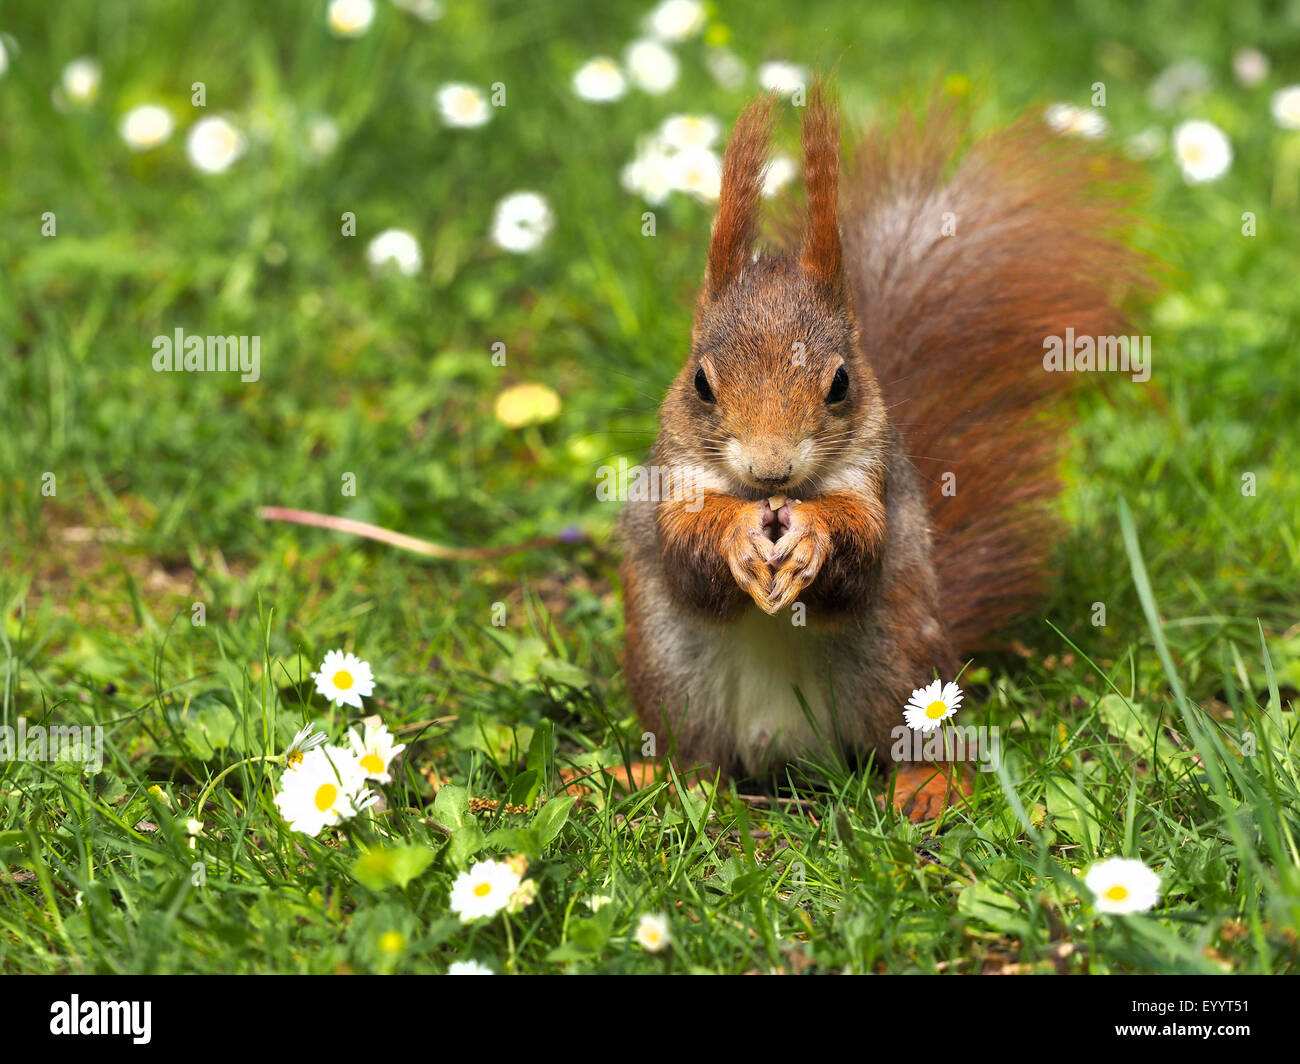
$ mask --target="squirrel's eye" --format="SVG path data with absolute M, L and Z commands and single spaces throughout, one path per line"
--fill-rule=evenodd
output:
M 845 368 L 842 364 L 836 371 L 826 398 L 826 403 L 838 403 L 846 398 L 849 386 L 849 378 Z
M 701 366 L 694 377 L 694 386 L 701 400 L 711 404 L 716 402 L 715 396 L 711 390 L 707 377 Z

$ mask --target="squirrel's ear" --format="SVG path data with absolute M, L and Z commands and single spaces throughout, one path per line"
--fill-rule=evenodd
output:
M 801 129 L 804 158 L 804 182 L 808 206 L 808 215 L 800 253 L 800 266 L 807 275 L 836 290 L 843 284 L 842 255 L 838 223 L 838 186 L 841 152 L 839 117 L 834 103 L 828 99 L 828 89 L 820 77 L 813 82 L 805 110 Z
M 715 298 L 737 277 L 750 260 L 758 226 L 758 210 L 769 143 L 775 116 L 774 100 L 769 94 L 755 99 L 744 109 L 737 120 L 724 154 L 718 209 L 712 228 L 704 292 L 708 298 Z

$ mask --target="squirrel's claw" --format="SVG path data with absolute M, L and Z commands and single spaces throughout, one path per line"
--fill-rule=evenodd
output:
M 776 612 L 793 602 L 798 596 L 818 576 L 829 550 L 829 536 L 814 523 L 805 519 L 793 523 L 790 529 L 774 546 L 771 556 L 771 564 L 774 570 L 769 596 Z

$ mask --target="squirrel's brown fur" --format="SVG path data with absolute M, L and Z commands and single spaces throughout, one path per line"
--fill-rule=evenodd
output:
M 1040 123 L 1024 123 L 977 143 L 957 160 L 961 128 L 943 111 L 863 138 L 841 189 L 839 119 L 822 84 L 813 85 L 803 116 L 804 181 L 808 207 L 801 236 L 783 252 L 755 254 L 760 190 L 774 103 L 761 97 L 742 112 L 726 150 L 720 200 L 687 361 L 664 401 L 652 462 L 678 491 L 624 508 L 627 677 L 641 720 L 687 764 L 706 763 L 730 775 L 755 775 L 824 746 L 885 761 L 907 696 L 936 675 L 951 680 L 965 651 L 1034 603 L 1053 542 L 1047 503 L 1056 492 L 1055 463 L 1063 426 L 1058 403 L 1072 376 L 1043 370 L 1043 340 L 1072 326 L 1078 336 L 1118 334 L 1117 294 L 1141 277 L 1140 259 L 1126 246 L 1116 164 L 1091 147 L 1053 137 Z

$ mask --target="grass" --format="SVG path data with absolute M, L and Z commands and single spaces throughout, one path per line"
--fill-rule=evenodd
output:
M 1275 127 L 1267 98 L 1300 70 L 1300 30 L 1261 4 L 1115 4 L 857 7 L 813 0 L 791 21 L 786 5 L 719 3 L 716 17 L 747 64 L 780 57 L 838 67 L 847 113 L 863 119 L 950 74 L 981 128 L 1053 98 L 1083 103 L 1103 80 L 1113 138 L 1206 116 L 1231 136 L 1236 159 L 1222 181 L 1188 188 L 1166 150 L 1150 162 L 1150 244 L 1170 266 L 1165 290 L 1144 316 L 1153 340 L 1153 382 L 1088 390 L 1080 402 L 1053 598 L 1013 631 L 1015 652 L 979 657 L 966 672 L 964 720 L 1002 729 L 1003 765 L 940 824 L 916 826 L 877 811 L 881 780 L 824 764 L 825 786 L 774 806 L 724 790 L 608 792 L 526 813 L 470 811 L 470 798 L 525 804 L 560 791 L 556 769 L 598 770 L 639 755 L 639 734 L 616 663 L 621 636 L 612 506 L 595 500 L 596 466 L 648 448 L 658 399 L 684 353 L 709 210 L 679 196 L 658 209 L 656 237 L 641 237 L 641 205 L 617 181 L 638 137 L 677 110 L 733 117 L 752 87 L 723 91 L 704 72 L 700 41 L 681 45 L 682 81 L 668 94 L 599 107 L 575 99 L 567 82 L 578 64 L 635 36 L 639 9 L 592 16 L 586 4 L 454 4 L 427 26 L 385 2 L 364 38 L 332 40 L 319 3 L 226 3 L 219 8 L 24 2 L 7 6 L 1 30 L 19 44 L 0 83 L 0 206 L 8 223 L 0 255 L 0 580 L 3 722 L 103 725 L 105 770 L 24 761 L 0 766 L 0 970 L 8 972 L 436 972 L 473 957 L 500 971 L 1296 972 L 1300 889 L 1296 700 L 1300 670 L 1295 254 L 1300 136 Z M 277 750 L 307 719 L 340 736 L 346 720 L 311 694 L 310 670 L 336 645 L 372 661 L 379 681 L 374 707 L 409 746 L 381 816 L 316 839 L 290 835 L 271 802 L 279 770 L 264 761 L 236 766 L 210 793 L 196 850 L 184 830 L 204 786 L 239 762 Z M 259 522 L 259 505 L 295 506 L 354 517 L 448 544 L 509 543 L 579 525 L 587 541 L 477 565 L 434 562 L 322 532 Z M 451 879 L 477 857 L 528 852 L 540 895 L 521 915 L 464 928 L 447 910 Z M 153 336 L 187 331 L 261 336 L 260 382 L 151 371 Z M 1163 877 L 1163 902 L 1147 917 L 1099 918 L 1080 882 L 1089 862 L 1113 854 L 1141 857 Z M 194 173 L 183 154 L 193 82 L 252 135 L 247 155 L 223 176 Z M 557 227 L 535 255 L 507 256 L 485 240 L 496 200 L 535 187 L 554 207 Z M 430 100 L 445 80 L 508 84 L 508 102 L 482 130 L 444 130 Z M 168 104 L 181 122 L 163 149 L 132 156 L 115 133 L 123 109 L 148 99 Z M 548 383 L 564 404 L 555 420 L 515 431 L 492 416 L 501 390 L 521 381 Z M 1210 65 L 1214 86 L 1170 113 L 1152 107 L 1146 87 L 1167 64 L 1192 57 Z M 364 244 L 389 225 L 417 234 L 426 264 L 414 279 L 368 271 Z M 55 110 L 49 92 L 65 62 L 88 53 L 104 66 L 100 98 L 87 109 Z M 1231 80 L 1231 50 L 1249 43 L 1271 55 L 1274 74 L 1253 90 Z M 339 148 L 313 165 L 301 147 L 305 119 L 318 112 L 338 122 Z M 650 955 L 631 939 L 640 912 L 667 912 L 675 945 Z M 57 236 L 40 236 L 44 211 L 56 213 Z M 357 237 L 340 233 L 343 211 L 357 215 Z

